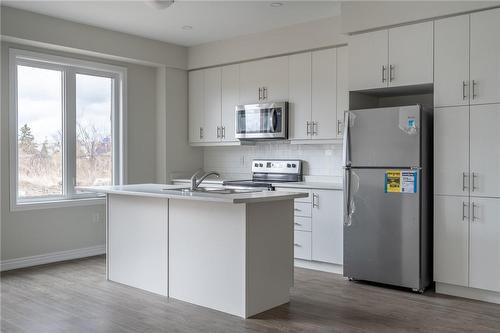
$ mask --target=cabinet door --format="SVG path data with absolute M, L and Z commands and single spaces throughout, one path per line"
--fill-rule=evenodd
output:
M 242 63 L 240 66 L 239 91 L 240 91 L 239 104 L 251 104 L 260 103 L 259 96 L 259 90 L 262 86 L 263 73 L 260 61 L 253 61 L 251 62 Z
M 469 15 L 463 15 L 439 20 L 435 21 L 434 68 L 434 107 L 449 106 L 468 105 L 469 101 Z
M 343 196 L 342 191 L 326 190 L 313 190 L 312 231 L 312 260 L 326 262 L 337 264 L 343 264 L 343 237 L 342 206 Z
M 303 53 L 290 56 L 289 59 L 289 91 L 290 95 L 289 102 L 289 128 L 290 132 L 289 137 L 292 140 L 300 140 L 309 139 L 310 135 L 308 133 L 308 124 L 311 120 L 311 53 Z
M 389 86 L 404 86 L 431 83 L 433 82 L 433 22 L 426 22 L 422 23 L 389 29 Z
M 337 103 L 336 70 L 336 49 L 325 49 L 327 50 L 316 51 L 312 53 L 312 110 L 313 132 L 313 139 L 333 139 L 337 137 L 336 110 Z
M 495 9 L 471 14 L 470 29 L 470 77 L 472 88 L 471 104 L 475 104 L 496 103 L 500 102 L 500 39 L 499 35 L 500 29 L 500 9 Z
M 471 212 L 470 233 L 470 287 L 495 291 L 500 293 L 500 200 L 491 198 L 471 198 L 471 205 L 474 205 L 473 216 Z
M 288 77 L 289 65 L 289 59 L 288 55 L 283 57 L 279 57 L 267 59 L 259 61 L 259 70 L 262 74 L 262 86 L 265 90 L 263 98 L 266 102 L 281 101 L 287 101 L 289 97 L 289 81 Z
M 469 214 L 468 197 L 444 196 L 435 196 L 434 205 L 434 280 L 438 282 L 446 283 L 463 286 L 468 286 L 468 271 L 469 239 L 469 221 L 468 216 Z
M 336 112 L 337 116 L 336 129 L 337 138 L 342 138 L 343 132 L 344 112 L 349 110 L 349 91 L 348 82 L 349 78 L 348 65 L 348 47 L 341 47 L 337 49 L 337 103 Z
M 204 121 L 203 125 L 204 131 L 204 135 L 203 142 L 215 142 L 220 141 L 221 132 L 220 128 L 221 124 L 221 68 L 205 69 L 204 87 L 205 93 L 204 99 L 205 103 L 204 112 Z
M 387 87 L 388 83 L 387 75 L 388 57 L 388 30 L 378 31 L 351 36 L 349 39 L 349 90 L 353 91 Z
M 489 105 L 475 105 L 470 107 L 470 161 L 471 183 L 471 196 L 500 197 L 500 126 L 500 104 L 491 104 Z
M 189 142 L 193 142 L 193 143 L 202 141 L 202 136 L 204 117 L 204 72 L 205 71 L 201 70 L 189 72 L 188 81 L 188 85 L 189 121 Z
M 307 231 L 294 231 L 294 258 L 306 260 L 311 260 L 311 233 Z
M 235 108 L 239 101 L 239 65 L 231 65 L 222 67 L 221 72 L 222 80 L 221 78 L 222 100 L 222 118 L 223 136 L 222 141 L 228 142 L 237 141 L 235 138 Z
M 468 196 L 469 187 L 469 106 L 456 107 L 436 108 L 434 112 L 434 192 L 435 194 Z

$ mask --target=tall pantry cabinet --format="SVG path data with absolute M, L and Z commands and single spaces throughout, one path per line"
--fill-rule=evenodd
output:
M 434 277 L 437 291 L 476 298 L 500 301 L 500 98 L 500 8 L 435 21 L 435 43 L 434 98 L 435 110 L 434 139 L 435 143 L 434 202 Z

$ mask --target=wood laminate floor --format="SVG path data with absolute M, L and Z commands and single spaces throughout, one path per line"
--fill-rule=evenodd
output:
M 89 258 L 7 272 L 1 274 L 1 322 L 2 332 L 177 332 L 352 332 L 500 332 L 500 305 L 438 295 L 430 291 L 422 295 L 355 282 L 350 282 L 338 275 L 302 269 L 295 269 L 295 285 L 291 292 L 291 302 L 246 320 L 219 312 L 172 299 L 166 298 L 105 280 L 105 260 L 103 256 Z

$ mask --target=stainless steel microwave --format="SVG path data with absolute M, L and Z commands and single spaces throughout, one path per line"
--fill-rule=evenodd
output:
M 288 133 L 288 102 L 275 102 L 272 103 L 241 105 L 236 106 L 235 113 L 235 135 L 237 139 L 244 140 L 271 139 L 287 139 Z

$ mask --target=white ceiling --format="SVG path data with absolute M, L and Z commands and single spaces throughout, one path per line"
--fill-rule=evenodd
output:
M 340 3 L 336 1 L 202 1 L 177 0 L 171 7 L 162 10 L 156 9 L 145 1 L 42 1 L 1 1 L 4 5 L 108 29 L 181 45 L 189 46 L 258 32 L 262 32 L 299 23 L 318 20 L 324 18 L 340 15 Z M 279 2 L 284 5 L 278 7 L 271 7 L 271 2 Z M 192 30 L 185 31 L 181 28 L 186 25 L 193 26 Z

